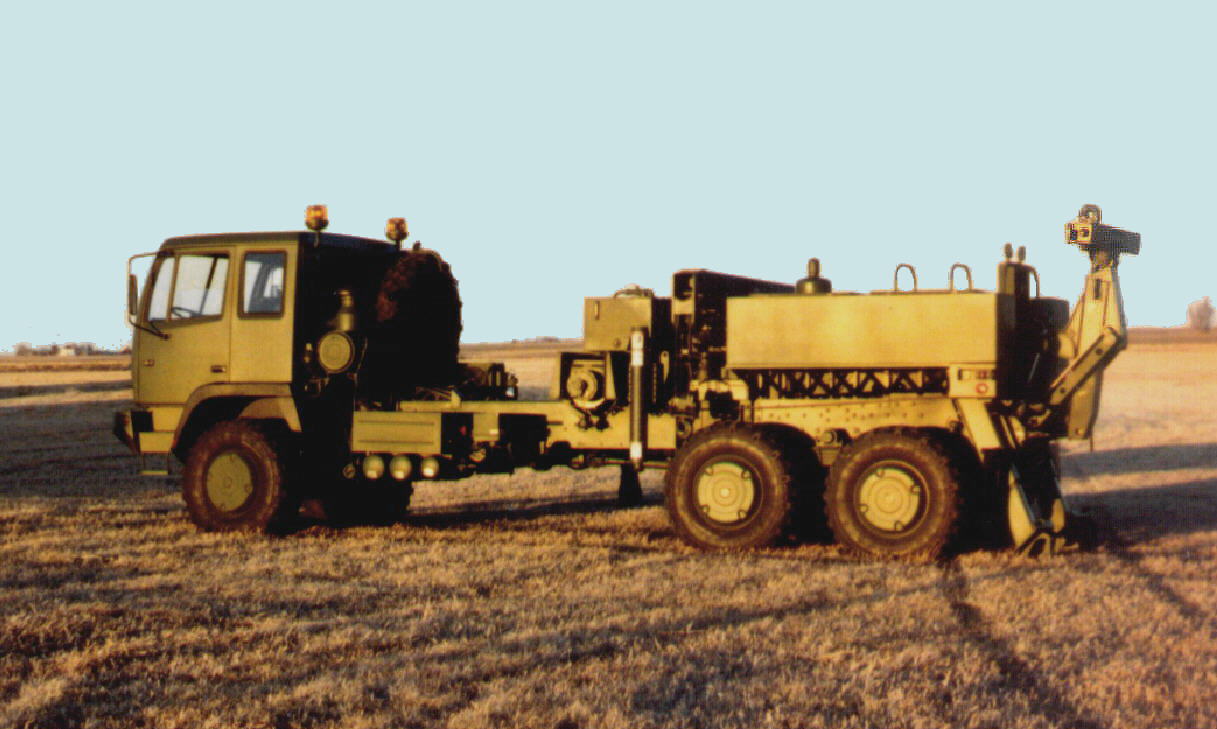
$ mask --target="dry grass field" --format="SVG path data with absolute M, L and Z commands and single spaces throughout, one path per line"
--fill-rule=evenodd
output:
M 739 555 L 706 555 L 676 541 L 660 507 L 659 473 L 645 473 L 646 506 L 615 507 L 615 472 L 530 472 L 419 486 L 412 515 L 398 526 L 337 529 L 317 524 L 283 537 L 201 534 L 188 523 L 175 484 L 135 477 L 133 462 L 109 433 L 110 413 L 127 399 L 122 372 L 0 373 L 0 727 L 538 727 L 543 729 L 677 727 L 949 727 L 1125 729 L 1217 727 L 1217 347 L 1208 341 L 1136 343 L 1110 371 L 1096 443 L 1070 447 L 1064 458 L 1067 498 L 1102 518 L 1110 534 L 1097 551 L 1032 560 L 1004 552 L 971 552 L 937 565 L 861 562 L 830 546 L 807 545 Z M 550 365 L 539 355 L 508 358 L 530 393 L 539 394 Z

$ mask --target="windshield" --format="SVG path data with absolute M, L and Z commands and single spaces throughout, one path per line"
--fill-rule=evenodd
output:
M 150 321 L 176 320 L 222 315 L 228 268 L 228 256 L 224 254 L 184 254 L 177 257 L 158 258 L 152 273 L 153 277 L 146 318 Z

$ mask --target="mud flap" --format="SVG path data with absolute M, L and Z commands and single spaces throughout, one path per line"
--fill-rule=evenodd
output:
M 118 411 L 114 413 L 114 420 L 112 430 L 113 435 L 125 446 L 135 454 L 139 453 L 138 447 L 135 441 L 135 435 L 132 422 L 131 413 L 128 411 Z

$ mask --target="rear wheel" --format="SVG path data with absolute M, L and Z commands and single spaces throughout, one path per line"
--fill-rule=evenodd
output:
M 814 441 L 804 432 L 791 427 L 776 425 L 763 426 L 773 443 L 780 448 L 786 463 L 792 486 L 792 505 L 787 530 L 790 537 L 796 541 L 831 542 L 831 535 L 825 522 L 824 495 L 826 472 L 817 455 Z
M 200 436 L 189 452 L 183 476 L 183 496 L 191 520 L 200 528 L 209 531 L 264 531 L 280 526 L 289 516 L 295 503 L 286 490 L 287 465 L 283 445 L 267 427 L 252 421 L 237 420 L 217 424 Z
M 881 557 L 904 557 L 931 559 L 940 555 L 954 534 L 959 520 L 959 474 L 947 449 L 930 436 L 914 431 L 888 431 L 868 434 L 848 446 L 830 468 L 826 497 L 826 508 L 829 524 L 838 542 L 859 553 Z
M 689 438 L 673 460 L 665 477 L 665 505 L 677 534 L 690 545 L 709 550 L 739 550 L 773 545 L 783 535 L 791 512 L 792 492 L 790 469 L 781 448 L 764 429 L 745 424 L 732 424 L 708 429 Z

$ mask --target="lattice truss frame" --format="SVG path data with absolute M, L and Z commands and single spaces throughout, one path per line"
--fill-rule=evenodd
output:
M 737 375 L 747 383 L 752 399 L 768 398 L 777 399 L 821 399 L 876 398 L 894 394 L 946 394 L 949 388 L 949 377 L 947 368 L 904 368 L 898 369 L 777 369 L 736 371 Z

